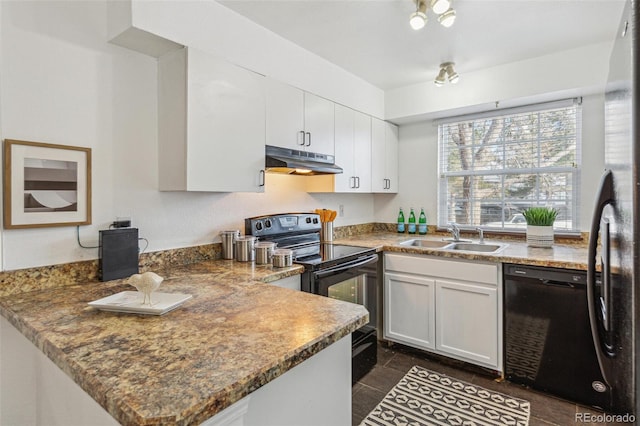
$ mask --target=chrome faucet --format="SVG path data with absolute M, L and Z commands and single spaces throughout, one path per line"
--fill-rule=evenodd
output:
M 447 231 L 451 233 L 453 241 L 458 242 L 460 241 L 460 230 L 458 226 L 455 222 L 450 222 Z
M 476 230 L 479 234 L 479 244 L 484 244 L 483 228 L 477 227 Z

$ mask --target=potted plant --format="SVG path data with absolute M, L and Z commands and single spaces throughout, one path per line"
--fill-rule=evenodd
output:
M 543 247 L 547 248 L 553 246 L 554 238 L 553 225 L 558 213 L 556 209 L 545 207 L 532 207 L 524 210 L 523 215 L 527 223 L 526 239 L 529 246 L 536 247 Z

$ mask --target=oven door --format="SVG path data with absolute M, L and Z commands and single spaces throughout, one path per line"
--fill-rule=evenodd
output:
M 373 254 L 358 258 L 354 260 L 314 272 L 311 284 L 311 292 L 317 294 L 344 301 L 363 305 L 369 312 L 369 322 L 365 327 L 375 330 L 377 315 L 377 272 L 378 254 Z
M 352 383 L 356 382 L 369 372 L 377 364 L 377 334 L 376 330 L 377 316 L 377 274 L 378 254 L 371 254 L 324 269 L 310 272 L 306 279 L 302 280 L 303 290 L 344 301 L 363 305 L 369 312 L 369 322 L 352 333 Z

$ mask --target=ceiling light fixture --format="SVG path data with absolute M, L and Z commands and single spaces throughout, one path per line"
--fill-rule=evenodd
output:
M 440 69 L 438 74 L 434 80 L 434 84 L 439 87 L 444 85 L 446 76 L 451 84 L 456 84 L 459 80 L 459 73 L 455 72 L 454 67 L 455 63 L 451 62 L 445 62 L 440 65 Z
M 439 87 L 444 85 L 445 83 L 446 72 L 445 68 L 441 68 L 439 72 L 434 81 L 434 84 Z
M 438 17 L 438 22 L 445 27 L 448 28 L 452 26 L 454 22 L 456 17 L 456 13 L 454 9 L 450 8 L 447 10 L 442 14 Z
M 434 12 L 434 13 L 439 14 L 438 15 L 443 13 L 449 9 L 451 5 L 451 4 L 450 0 L 431 0 L 431 7 Z
M 409 22 L 411 27 L 415 30 L 420 30 L 427 24 L 427 11 L 429 7 L 438 15 L 438 22 L 445 27 L 451 27 L 455 21 L 456 13 L 452 6 L 452 0 L 413 0 L 416 5 L 416 10 L 410 16 Z
M 427 21 L 427 17 L 426 13 L 427 11 L 427 7 L 426 0 L 416 0 L 416 11 L 410 15 L 410 19 L 409 21 L 410 25 L 414 30 L 418 30 L 424 27 Z

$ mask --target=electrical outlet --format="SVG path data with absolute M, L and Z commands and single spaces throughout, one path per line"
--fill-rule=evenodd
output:
M 339 217 L 344 217 L 344 205 L 339 205 Z

